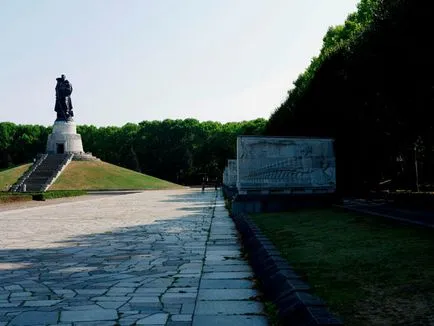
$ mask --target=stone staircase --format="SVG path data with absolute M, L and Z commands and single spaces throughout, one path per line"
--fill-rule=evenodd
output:
M 38 159 L 24 176 L 18 180 L 18 182 L 11 187 L 10 191 L 21 192 L 25 191 L 28 192 L 42 192 L 48 189 L 48 188 L 57 178 L 66 166 L 73 159 L 73 154 L 44 154 Z
M 45 159 L 47 156 L 47 154 L 38 154 L 36 158 L 36 160 L 29 168 L 9 189 L 10 192 L 16 192 L 20 191 L 22 186 L 24 182 L 33 172 Z

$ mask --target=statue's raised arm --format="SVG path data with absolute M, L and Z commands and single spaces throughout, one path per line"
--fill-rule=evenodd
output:
M 56 78 L 57 82 L 55 89 L 56 93 L 56 98 L 55 109 L 54 109 L 57 113 L 57 121 L 71 121 L 73 116 L 74 116 L 71 98 L 70 96 L 73 90 L 72 85 L 66 78 L 66 76 L 62 74 L 60 78 Z

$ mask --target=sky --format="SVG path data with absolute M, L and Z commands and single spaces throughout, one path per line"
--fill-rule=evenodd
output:
M 322 45 L 322 39 L 330 26 L 342 24 L 348 15 L 356 10 L 357 0 L 79 0 L 69 1 L 47 0 L 0 0 L 0 121 L 9 121 L 20 124 L 52 125 L 56 117 L 54 110 L 56 78 L 64 73 L 73 86 L 72 101 L 76 123 L 100 126 L 121 126 L 129 122 L 137 123 L 146 120 L 180 119 L 191 118 L 224 122 L 267 118 L 284 101 L 293 82 L 306 68 L 314 56 L 318 55 Z

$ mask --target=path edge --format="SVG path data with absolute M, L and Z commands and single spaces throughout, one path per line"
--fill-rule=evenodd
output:
M 248 259 L 252 267 L 255 274 L 260 282 L 261 289 L 266 299 L 271 301 L 276 305 L 278 313 L 278 321 L 283 325 L 303 326 L 307 325 L 312 326 L 344 325 L 342 321 L 332 314 L 328 309 L 325 302 L 318 297 L 310 293 L 312 288 L 300 278 L 284 258 L 282 258 L 279 252 L 272 242 L 267 238 L 246 213 L 240 214 L 230 214 L 241 237 L 244 248 L 248 255 Z

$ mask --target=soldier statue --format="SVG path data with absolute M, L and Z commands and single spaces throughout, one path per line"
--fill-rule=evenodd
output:
M 55 109 L 54 109 L 57 113 L 57 117 L 56 121 L 71 121 L 73 116 L 74 116 L 73 111 L 72 103 L 70 95 L 71 95 L 73 89 L 71 83 L 67 80 L 65 75 L 62 74 L 60 78 L 56 78 L 57 82 L 55 89 L 56 93 L 56 98 Z

